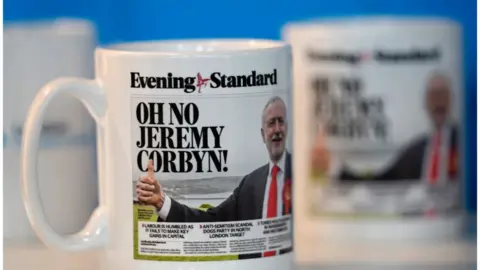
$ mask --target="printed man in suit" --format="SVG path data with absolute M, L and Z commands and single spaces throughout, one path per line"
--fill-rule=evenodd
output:
M 238 187 L 234 190 L 232 195 L 219 205 L 206 211 L 194 209 L 180 203 L 166 195 L 161 186 L 151 173 L 146 176 L 142 176 L 137 186 L 137 194 L 140 201 L 147 204 L 155 206 L 159 216 L 158 221 L 169 222 L 211 222 L 234 221 L 267 218 L 281 216 L 291 212 L 291 159 L 290 155 L 286 149 L 287 128 L 286 107 L 284 101 L 279 97 L 272 97 L 263 109 L 261 135 L 269 155 L 269 162 L 244 177 Z M 152 170 L 151 162 L 148 169 Z
M 345 165 L 334 178 L 338 178 L 342 181 L 358 181 L 373 180 L 377 181 L 400 180 L 405 180 L 418 181 L 422 179 L 433 185 L 441 182 L 445 180 L 455 180 L 458 175 L 458 166 L 459 132 L 457 127 L 452 121 L 450 117 L 452 99 L 452 95 L 450 82 L 446 76 L 437 73 L 430 77 L 428 81 L 425 93 L 425 109 L 431 121 L 432 131 L 428 134 L 423 135 L 408 145 L 404 149 L 390 167 L 380 173 L 376 174 L 360 175 L 362 174 L 352 172 Z M 314 166 L 318 166 L 325 169 L 329 163 L 329 154 L 325 151 L 325 147 L 319 142 L 313 151 L 313 158 Z

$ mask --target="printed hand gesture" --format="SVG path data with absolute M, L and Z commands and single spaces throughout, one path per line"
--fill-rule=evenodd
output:
M 148 174 L 140 177 L 139 182 L 136 186 L 136 190 L 139 201 L 149 205 L 155 206 L 157 209 L 161 209 L 163 205 L 165 199 L 165 195 L 160 185 L 154 176 L 153 165 L 153 161 L 150 159 L 147 166 Z
M 312 168 L 313 171 L 318 172 L 324 174 L 328 172 L 330 165 L 331 161 L 331 157 L 329 152 L 327 149 L 327 147 L 324 134 L 321 132 L 316 136 L 316 141 L 313 147 L 312 148 L 311 156 Z

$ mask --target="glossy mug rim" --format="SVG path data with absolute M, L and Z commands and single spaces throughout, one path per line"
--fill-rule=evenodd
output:
M 22 21 L 18 21 L 6 22 L 4 26 L 4 35 L 10 36 L 29 36 L 33 34 L 48 35 L 68 35 L 75 36 L 94 35 L 96 31 L 94 24 L 90 20 L 74 17 L 60 17 L 53 19 L 37 19 Z
M 246 38 L 212 38 L 198 39 L 193 39 L 152 40 L 116 43 L 105 46 L 101 46 L 97 47 L 96 51 L 103 54 L 116 55 L 143 56 L 147 55 L 152 56 L 177 57 L 201 56 L 232 55 L 242 55 L 256 53 L 262 53 L 281 50 L 290 49 L 290 44 L 282 40 Z
M 289 22 L 284 26 L 310 27 L 314 26 L 319 27 L 354 27 L 377 26 L 394 26 L 425 27 L 454 26 L 460 25 L 457 21 L 447 17 L 435 16 L 420 16 L 412 15 L 410 16 L 406 15 L 402 16 L 396 15 L 358 15 L 356 16 L 323 17 L 321 18 L 315 17 L 303 20 Z
M 402 35 L 424 35 L 425 33 L 434 34 L 450 31 L 462 32 L 462 28 L 457 21 L 449 18 L 437 16 L 421 16 L 375 15 L 361 15 L 357 16 L 345 16 L 326 18 L 314 18 L 303 20 L 289 22 L 282 27 L 282 39 L 296 39 L 304 36 L 325 37 L 329 38 L 348 36 L 372 36 L 374 37 L 386 34 L 390 35 L 400 31 Z

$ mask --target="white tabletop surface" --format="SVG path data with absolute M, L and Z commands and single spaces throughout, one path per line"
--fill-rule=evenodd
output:
M 302 264 L 298 264 L 298 269 L 307 270 L 319 269 L 334 270 L 352 269 L 359 270 L 401 270 L 417 269 L 426 270 L 441 270 L 445 269 L 460 270 L 471 270 L 476 269 L 476 246 L 474 241 L 469 241 L 439 245 L 419 245 L 415 247 L 404 248 L 396 247 L 399 252 L 400 256 L 383 257 L 382 261 L 378 263 L 379 251 L 386 248 L 370 245 L 343 247 L 342 253 L 335 252 L 335 248 L 341 248 L 332 246 L 331 250 L 320 252 L 312 248 L 309 252 L 305 250 L 297 251 L 297 256 L 303 257 Z M 25 269 L 48 270 L 93 270 L 100 269 L 99 265 L 101 252 L 95 251 L 76 253 L 69 253 L 48 249 L 39 243 L 23 243 L 8 241 L 4 241 L 4 270 L 11 270 Z M 317 258 L 309 260 L 305 260 L 306 257 Z M 345 254 L 340 256 L 337 254 Z

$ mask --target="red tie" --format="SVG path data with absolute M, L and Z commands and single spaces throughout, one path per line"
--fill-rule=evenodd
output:
M 428 179 L 430 184 L 435 184 L 438 178 L 439 171 L 441 140 L 441 136 L 439 131 L 435 135 L 433 142 L 433 148 L 431 164 L 429 173 L 429 177 Z
M 277 189 L 278 191 L 277 184 L 277 174 L 279 170 L 279 167 L 275 165 L 272 169 L 272 177 L 269 189 L 268 202 L 267 214 L 267 218 L 276 217 L 277 215 Z
M 267 218 L 272 218 L 277 216 L 277 193 L 278 195 L 277 188 L 277 174 L 279 170 L 279 167 L 275 165 L 272 169 L 272 177 L 269 189 L 268 201 L 267 212 Z M 264 257 L 274 256 L 275 255 L 275 251 L 266 251 L 268 252 L 264 252 Z
M 450 179 L 448 180 L 455 180 L 455 179 L 457 176 L 457 162 L 458 162 L 457 158 L 456 149 L 454 148 L 450 148 L 449 155 L 449 162 L 448 166 L 449 176 Z

